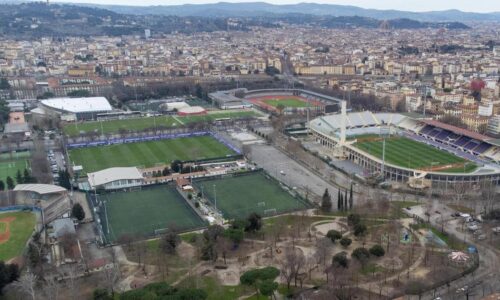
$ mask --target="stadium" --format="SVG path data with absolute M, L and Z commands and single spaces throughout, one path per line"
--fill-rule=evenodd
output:
M 59 186 L 46 184 L 18 184 L 12 191 L 0 191 L 0 260 L 5 261 L 13 260 L 18 261 L 25 251 L 28 240 L 30 239 L 34 232 L 39 232 L 42 228 L 70 211 L 70 201 L 67 190 Z
M 496 185 L 500 184 L 500 149 L 498 141 L 483 135 L 433 120 L 414 118 L 402 114 L 392 113 L 373 113 L 369 111 L 346 113 L 344 101 L 342 112 L 313 119 L 309 124 L 310 130 L 316 141 L 326 148 L 332 156 L 350 161 L 362 168 L 363 172 L 357 176 L 368 177 L 377 175 L 388 181 L 407 183 L 411 186 L 421 188 L 430 186 L 447 188 L 456 183 L 466 183 L 476 187 L 485 182 L 490 182 Z
M 257 108 L 266 112 L 277 112 L 280 105 L 283 106 L 283 114 L 305 113 L 307 111 L 328 112 L 337 110 L 338 104 L 341 100 L 336 98 L 310 91 L 301 89 L 269 89 L 249 90 L 242 88 L 238 89 L 225 91 L 220 91 L 209 94 L 209 97 L 222 109 L 232 109 L 252 106 Z

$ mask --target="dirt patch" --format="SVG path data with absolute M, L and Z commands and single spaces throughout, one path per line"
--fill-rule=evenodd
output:
M 330 222 L 332 223 L 327 223 L 316 225 L 315 228 L 317 232 L 323 235 L 325 235 L 327 234 L 329 230 L 336 230 L 340 232 L 344 231 L 344 227 L 336 222 Z
M 4 223 L 5 224 L 5 228 L 3 233 L 2 231 L 0 234 L 0 244 L 2 244 L 6 242 L 10 239 L 10 223 L 14 221 L 17 218 L 12 216 L 10 217 L 5 217 L 1 219 L 0 218 L 0 223 Z

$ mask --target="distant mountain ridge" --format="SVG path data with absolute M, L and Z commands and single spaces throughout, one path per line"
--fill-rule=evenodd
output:
M 262 16 L 268 14 L 286 14 L 293 13 L 308 14 L 322 16 L 356 16 L 372 18 L 381 20 L 392 19 L 410 19 L 427 22 L 472 21 L 496 21 L 500 22 L 500 12 L 484 13 L 465 12 L 457 10 L 434 11 L 424 12 L 416 12 L 393 10 L 389 10 L 367 9 L 355 6 L 330 4 L 304 3 L 281 5 L 276 5 L 263 2 L 249 2 L 239 3 L 217 2 L 219 3 L 203 4 L 167 5 L 147 6 L 108 5 L 86 4 L 77 4 L 108 9 L 120 13 L 141 15 L 148 14 L 165 15 L 188 16 L 219 17 L 251 17 Z

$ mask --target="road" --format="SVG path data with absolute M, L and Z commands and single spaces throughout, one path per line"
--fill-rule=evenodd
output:
M 500 274 L 498 271 L 500 267 L 500 252 L 485 242 L 479 242 L 472 239 L 472 235 L 466 231 L 463 232 L 456 229 L 462 226 L 462 222 L 461 218 L 454 218 L 450 216 L 454 211 L 449 208 L 443 203 L 433 200 L 430 219 L 431 224 L 437 228 L 441 228 L 444 221 L 444 230 L 448 233 L 476 247 L 478 251 L 480 260 L 478 269 L 474 272 L 460 279 L 451 282 L 449 286 L 445 285 L 435 290 L 425 293 L 421 299 L 434 299 L 439 296 L 443 299 L 480 299 L 485 295 L 495 292 L 500 292 Z M 421 206 L 416 208 L 412 207 L 411 212 L 427 220 L 425 214 L 425 208 Z M 457 290 L 465 286 L 469 287 L 468 298 L 465 292 L 457 293 Z M 441 214 L 435 213 L 437 210 Z

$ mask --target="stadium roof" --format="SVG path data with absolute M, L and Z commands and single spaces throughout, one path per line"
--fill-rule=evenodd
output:
M 100 186 L 114 181 L 121 180 L 137 180 L 144 179 L 140 171 L 135 167 L 113 167 L 115 168 L 110 168 L 99 171 L 92 173 L 87 173 L 89 184 L 93 187 Z
M 46 184 L 19 184 L 15 186 L 14 191 L 25 191 L 34 192 L 42 195 L 46 194 L 59 193 L 67 191 L 65 188 L 56 185 Z
M 70 98 L 66 97 L 64 98 L 55 98 L 46 100 L 42 100 L 42 104 L 48 107 L 69 112 L 75 113 L 90 112 L 94 112 L 111 111 L 112 108 L 108 101 L 105 97 L 96 97 L 74 98 Z
M 435 120 L 423 120 L 421 121 L 429 125 L 437 127 L 459 134 L 478 140 L 483 141 L 487 141 L 492 139 L 492 138 L 482 134 L 465 129 L 455 126 L 451 125 Z

